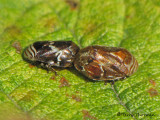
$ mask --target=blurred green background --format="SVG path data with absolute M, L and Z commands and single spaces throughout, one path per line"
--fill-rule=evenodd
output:
M 160 120 L 160 99 L 159 95 L 160 87 L 159 88 L 160 80 L 160 4 L 159 0 L 76 0 L 0 0 L 0 107 L 0 120 L 36 120 L 90 120 L 94 119 L 101 120 L 120 120 L 122 119 L 139 120 L 143 119 L 148 120 L 152 119 L 155 120 Z M 42 41 L 44 40 L 54 41 L 57 40 L 71 40 L 73 41 L 82 48 L 91 45 L 101 45 L 118 47 L 122 47 L 127 49 L 135 56 L 139 63 L 139 69 L 134 75 L 122 81 L 117 81 L 113 87 L 109 84 L 106 85 L 102 82 L 90 82 L 73 68 L 69 69 L 56 69 L 59 76 L 55 76 L 52 72 L 47 73 L 47 71 L 30 65 L 22 59 L 21 55 L 24 48 L 36 41 Z

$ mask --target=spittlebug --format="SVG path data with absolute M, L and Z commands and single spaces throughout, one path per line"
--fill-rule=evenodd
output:
M 34 43 L 24 50 L 24 59 L 26 59 L 32 62 L 38 62 L 42 63 L 40 65 L 44 67 L 44 66 L 49 69 L 50 68 L 54 67 L 52 66 L 61 67 L 71 67 L 75 58 L 75 56 L 79 50 L 79 48 L 76 44 L 71 41 L 39 41 Z
M 123 48 L 112 47 L 98 46 L 90 46 L 80 50 L 76 56 L 74 63 L 75 68 L 87 77 L 93 80 L 107 81 L 108 80 L 112 81 L 116 80 L 123 79 L 131 75 L 136 71 L 138 67 L 138 63 L 134 56 L 125 49 Z

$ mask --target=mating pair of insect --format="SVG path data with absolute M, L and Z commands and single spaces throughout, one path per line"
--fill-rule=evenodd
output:
M 136 71 L 138 67 L 138 63 L 134 56 L 125 49 L 123 48 L 111 47 L 101 46 L 95 45 L 97 46 L 89 46 L 85 48 L 81 49 L 74 43 L 71 41 L 38 41 L 29 46 L 28 48 L 24 50 L 24 58 L 32 62 L 39 62 L 41 66 L 45 67 L 50 70 L 51 69 L 56 66 L 56 67 L 60 67 L 64 68 L 71 67 L 74 65 L 74 67 L 84 75 L 90 79 L 98 81 L 113 81 L 126 78 L 127 77 L 131 75 Z

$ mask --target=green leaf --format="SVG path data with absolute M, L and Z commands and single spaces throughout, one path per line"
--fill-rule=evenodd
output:
M 130 119 L 136 120 L 143 119 L 148 119 L 160 120 L 160 99 L 159 95 L 160 87 L 160 24 L 160 2 L 157 0 L 150 1 L 146 0 L 64 0 L 0 0 L 0 106 L 0 120 L 19 119 L 23 119 L 27 120 L 36 119 L 54 120 L 61 119 L 74 119 L 72 120 L 83 119 L 115 119 L 113 120 Z M 22 50 L 29 45 L 36 41 L 42 41 L 47 40 L 53 41 L 58 40 L 71 40 L 73 41 L 82 48 L 91 45 L 100 45 L 120 47 L 126 48 L 135 56 L 139 63 L 138 71 L 130 77 L 122 81 L 118 81 L 113 85 L 107 84 L 105 86 L 103 82 L 87 82 L 87 79 L 81 74 L 73 68 L 69 69 L 56 69 L 58 74 L 56 77 L 53 72 L 46 73 L 47 71 L 37 67 L 33 67 L 22 59 Z M 63 81 L 68 82 L 63 86 Z

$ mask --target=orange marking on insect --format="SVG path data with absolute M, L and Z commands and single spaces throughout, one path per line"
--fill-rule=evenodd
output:
M 120 59 L 120 60 L 124 60 L 126 58 L 126 54 L 122 51 L 118 51 L 118 52 L 113 53 L 118 56 Z
M 93 76 L 100 77 L 102 72 L 99 65 L 97 64 L 98 65 L 94 64 L 90 65 L 92 64 L 89 65 L 85 67 L 85 68 L 89 75 Z

